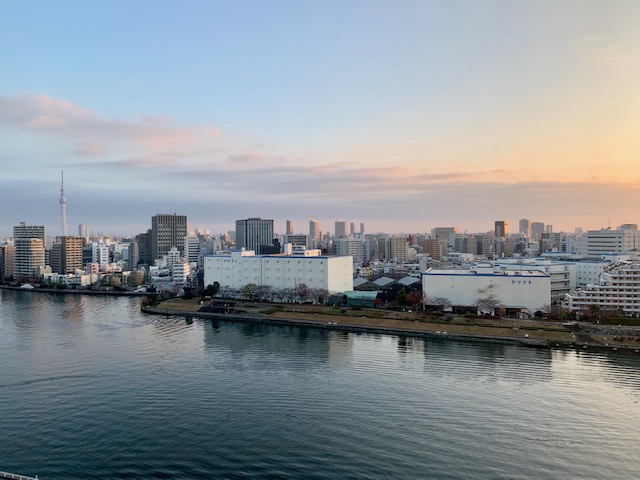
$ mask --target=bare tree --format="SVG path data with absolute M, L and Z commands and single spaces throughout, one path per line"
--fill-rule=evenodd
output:
M 258 285 L 256 288 L 255 293 L 258 300 L 259 301 L 264 301 L 269 299 L 271 295 L 273 289 L 272 286 L 268 285 Z
M 301 283 L 295 286 L 295 295 L 299 300 L 301 303 L 305 303 L 309 297 L 310 295 L 310 290 L 308 286 L 304 283 Z
M 296 294 L 295 289 L 291 288 L 286 288 L 282 289 L 282 295 L 283 301 L 290 302 L 291 302 L 296 298 Z
M 497 298 L 493 295 L 489 295 L 486 297 L 481 297 L 477 299 L 476 304 L 480 313 L 483 314 L 494 315 L 496 308 L 498 308 L 502 302 Z
M 314 289 L 310 289 L 310 295 L 314 302 L 320 305 L 324 305 L 327 301 L 329 296 L 329 294 L 328 290 L 320 288 L 312 288 Z
M 434 298 L 430 300 L 429 304 L 437 306 L 440 310 L 444 310 L 452 306 L 452 303 L 448 298 L 444 297 L 434 297 Z

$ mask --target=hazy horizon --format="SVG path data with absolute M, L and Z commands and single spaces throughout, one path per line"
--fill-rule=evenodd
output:
M 0 236 L 11 236 L 11 227 L 21 222 L 46 225 L 51 236 L 60 233 L 59 206 L 60 170 L 64 170 L 69 234 L 82 222 L 92 231 L 128 235 L 145 231 L 155 213 L 174 212 L 187 215 L 192 226 L 202 226 L 216 233 L 234 228 L 235 219 L 259 216 L 276 220 L 276 231 L 284 231 L 284 220 L 293 218 L 300 233 L 307 232 L 310 218 L 320 219 L 322 231 L 331 231 L 337 218 L 365 224 L 368 232 L 427 232 L 435 226 L 457 226 L 461 232 L 491 231 L 495 220 L 507 219 L 515 232 L 520 217 L 553 225 L 555 231 L 585 230 L 638 222 L 640 134 L 640 3 L 632 1 L 453 1 L 406 0 L 402 2 L 357 0 L 349 2 L 175 2 L 157 1 L 88 3 L 73 0 L 52 3 L 6 2 L 0 42 L 7 47 L 0 54 L 0 159 L 5 207 L 0 210 Z

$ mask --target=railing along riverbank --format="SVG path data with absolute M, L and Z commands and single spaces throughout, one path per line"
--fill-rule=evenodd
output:
M 38 480 L 38 476 L 34 477 L 27 476 L 5 472 L 0 471 L 0 479 L 19 480 Z

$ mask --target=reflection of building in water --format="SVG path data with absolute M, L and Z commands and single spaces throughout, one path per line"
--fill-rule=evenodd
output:
M 324 358 L 330 366 L 332 360 L 345 358 L 351 355 L 353 343 L 353 335 L 345 332 L 339 332 L 315 328 L 246 323 L 237 323 L 213 320 L 203 318 L 205 348 L 226 350 L 234 354 L 244 355 L 257 350 L 272 355 L 285 356 L 289 358 L 293 356 L 302 356 L 311 357 L 316 360 Z
M 552 352 L 548 349 L 540 349 L 509 344 L 485 343 L 470 341 L 461 341 L 450 339 L 426 339 L 424 345 L 425 368 L 435 375 L 439 372 L 443 375 L 450 375 L 453 369 L 456 373 L 459 378 L 516 381 L 523 383 L 546 382 L 552 381 Z

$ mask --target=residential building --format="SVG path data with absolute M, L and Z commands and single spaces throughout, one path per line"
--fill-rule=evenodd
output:
M 16 249 L 15 254 L 14 272 L 13 276 L 15 280 L 21 281 L 35 279 L 38 269 L 46 265 L 45 258 L 45 252 L 46 230 L 45 226 L 37 225 L 27 225 L 24 221 L 18 225 L 13 227 L 13 231 L 14 245 Z
M 321 223 L 317 220 L 313 219 L 309 221 L 309 238 L 310 242 L 317 241 L 321 239 L 320 224 Z M 308 245 L 311 249 L 314 245 Z
M 336 220 L 335 225 L 334 239 L 342 238 L 347 236 L 347 221 Z
M 200 246 L 200 237 L 192 232 L 185 237 L 184 252 L 184 258 L 186 262 L 192 263 L 196 263 L 198 262 Z
M 394 236 L 390 238 L 390 242 L 391 260 L 398 263 L 407 262 L 409 259 L 409 247 L 407 242 L 407 238 L 403 236 Z
M 2 245 L 0 248 L 0 280 L 7 279 L 13 276 L 15 263 L 15 255 L 16 249 L 14 245 Z
M 60 239 L 60 247 L 61 269 L 60 273 L 65 274 L 75 274 L 76 270 L 81 270 L 83 267 L 83 238 L 79 236 L 65 236 Z
M 590 284 L 583 288 L 566 295 L 566 304 L 569 309 L 574 311 L 590 309 L 594 310 L 594 306 L 601 311 L 621 311 L 628 315 L 640 315 L 640 261 L 624 261 L 622 262 L 615 262 L 602 273 L 598 284 Z

